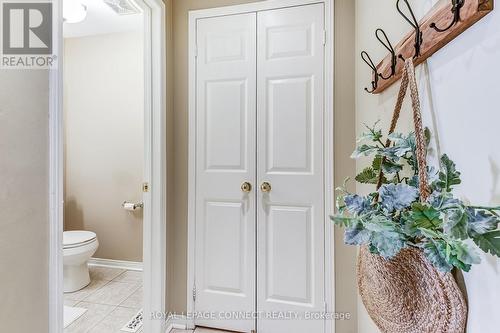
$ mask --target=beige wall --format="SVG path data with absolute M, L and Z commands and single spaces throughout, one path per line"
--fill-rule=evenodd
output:
M 335 118 L 334 152 L 335 160 L 334 166 L 335 178 L 335 187 L 342 185 L 346 177 L 353 179 L 356 165 L 350 156 L 355 146 L 355 96 L 354 92 L 355 82 L 355 3 L 351 0 L 335 0 L 335 76 L 334 80 Z M 336 322 L 336 332 L 343 333 L 357 333 L 357 294 L 356 269 L 355 265 L 357 252 L 355 248 L 345 245 L 343 241 L 343 231 L 336 227 L 335 234 L 335 293 L 336 299 L 335 304 L 337 312 L 347 312 L 351 314 L 350 320 Z
M 188 160 L 187 156 L 188 142 L 188 10 L 199 9 L 253 2 L 255 0 L 173 0 L 173 33 L 174 65 L 173 144 L 172 155 L 174 166 L 172 172 L 175 176 L 170 184 L 170 188 L 173 193 L 170 200 L 169 241 L 169 268 L 173 268 L 169 274 L 168 289 L 168 298 L 169 310 L 181 312 L 186 310 L 187 284 L 187 174 Z M 335 141 L 335 181 L 339 184 L 354 172 L 355 163 L 348 158 L 354 147 L 354 46 L 354 3 L 350 0 L 336 0 L 335 5 L 336 76 L 335 81 Z M 337 323 L 337 330 L 343 333 L 357 332 L 354 266 L 355 250 L 342 245 L 341 235 L 336 237 L 335 253 L 336 283 L 336 305 L 337 311 L 351 312 L 353 320 Z
M 44 333 L 48 331 L 48 234 L 49 230 L 48 213 L 48 73 L 42 70 L 1 70 L 0 75 L 0 259 L 0 331 L 5 332 L 27 333 L 36 332 Z
M 138 202 L 142 201 L 143 163 L 144 159 L 143 102 L 143 57 L 142 32 L 138 31 L 65 39 L 64 96 L 65 138 L 65 195 L 64 218 L 65 230 L 87 230 L 96 232 L 100 245 L 94 257 L 118 260 L 142 261 L 142 211 L 129 212 L 122 209 L 121 204 L 125 201 Z

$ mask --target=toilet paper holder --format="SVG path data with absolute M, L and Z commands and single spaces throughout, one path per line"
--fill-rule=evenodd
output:
M 122 204 L 122 208 L 129 211 L 134 211 L 138 209 L 142 209 L 144 206 L 143 202 L 135 203 L 133 203 L 126 201 L 125 200 Z

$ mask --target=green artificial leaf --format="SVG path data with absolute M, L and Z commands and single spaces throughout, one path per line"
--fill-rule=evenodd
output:
M 395 144 L 400 145 L 404 143 L 406 139 L 402 133 L 399 133 L 395 132 L 388 135 L 388 139 L 394 143 Z
M 450 160 L 446 154 L 441 157 L 441 163 L 442 169 L 439 173 L 438 179 L 433 182 L 433 187 L 438 190 L 444 192 L 450 192 L 452 186 L 457 185 L 461 183 L 460 172 L 456 170 L 456 166 L 454 162 Z
M 404 230 L 407 235 L 412 236 L 417 236 L 421 234 L 421 229 L 426 229 L 431 231 L 435 231 L 442 228 L 443 222 L 440 216 L 440 212 L 433 207 L 427 204 L 418 203 L 414 203 L 411 208 L 410 212 L 404 216 Z
M 379 251 L 378 250 L 375 246 L 370 244 L 369 247 L 370 253 L 374 254 L 379 255 Z
M 418 174 L 418 162 L 416 158 L 415 152 L 412 152 L 408 158 L 406 160 L 409 165 L 416 175 Z M 418 178 L 415 180 L 417 181 L 417 185 L 415 186 L 418 186 Z
M 376 216 L 369 221 L 364 223 L 365 228 L 371 232 L 371 237 L 370 242 L 372 247 L 376 248 L 376 253 L 387 259 L 394 257 L 398 253 L 406 246 L 406 241 L 404 236 L 396 226 L 393 221 L 381 216 Z
M 345 206 L 344 200 L 345 196 L 349 195 L 349 193 L 347 189 L 347 184 L 350 179 L 348 176 L 344 181 L 342 186 L 337 187 L 334 191 L 339 192 L 339 193 L 336 198 L 336 204 L 337 212 L 341 214 L 343 213 Z
M 380 149 L 376 146 L 375 146 L 363 144 L 363 145 L 360 146 L 356 148 L 356 150 L 352 153 L 351 158 L 355 158 L 354 159 L 364 156 L 368 156 L 372 154 L 377 152 Z
M 413 175 L 415 176 L 410 177 L 407 182 L 408 185 L 413 187 L 418 188 L 419 186 L 418 182 L 419 180 L 418 175 Z
M 447 245 L 445 241 L 439 240 L 433 240 L 428 242 L 423 245 L 423 250 L 425 255 L 430 262 L 439 270 L 443 272 L 448 272 L 452 270 L 453 266 L 447 260 Z
M 472 264 L 480 264 L 481 260 L 479 255 L 474 247 L 468 243 L 459 240 L 455 240 L 448 243 L 450 247 L 450 254 L 448 260 L 448 262 L 456 267 L 461 269 L 467 272 L 470 270 Z
M 394 147 L 398 153 L 396 154 L 400 157 L 403 157 L 406 153 L 415 151 L 416 149 L 416 143 L 415 136 L 413 132 L 412 132 L 405 136 L 400 133 L 393 133 L 388 136 L 389 140 L 390 140 L 394 143 Z
M 400 233 L 396 232 L 382 232 L 378 233 L 372 233 L 371 243 L 377 250 L 378 253 L 383 257 L 387 259 L 393 258 L 396 255 L 406 246 L 405 238 Z
M 412 150 L 409 148 L 397 146 L 393 146 L 389 147 L 380 149 L 379 153 L 387 159 L 396 163 L 404 156 L 409 152 Z
M 468 226 L 468 232 L 471 237 L 475 237 L 475 236 L 483 234 L 490 231 L 496 230 L 500 221 L 498 217 L 485 211 L 476 211 L 470 207 L 467 211 L 469 221 Z
M 361 221 L 358 217 L 352 217 L 346 216 L 339 214 L 338 214 L 330 217 L 330 218 L 334 224 L 341 227 L 350 228 L 356 225 Z
M 424 228 L 419 228 L 419 230 L 422 236 L 423 236 L 430 239 L 444 239 L 445 237 L 445 235 L 438 231 L 436 231 Z
M 434 231 L 426 229 L 420 229 L 422 235 L 426 238 L 428 243 L 424 244 L 423 249 L 427 257 L 438 269 L 443 270 L 448 269 L 450 265 L 458 268 L 464 271 L 469 271 L 472 264 L 478 264 L 481 260 L 475 248 L 470 243 L 459 240 L 451 239 L 438 231 Z M 443 260 L 447 262 L 444 265 Z
M 382 186 L 379 190 L 379 196 L 380 204 L 389 212 L 398 211 L 406 208 L 410 206 L 418 197 L 418 190 L 415 188 L 405 184 L 388 184 Z
M 403 170 L 403 165 L 401 164 L 399 164 L 387 159 L 384 159 L 381 164 L 382 168 L 384 173 L 389 174 L 394 174 L 399 172 Z
M 434 191 L 428 199 L 429 203 L 438 210 L 459 209 L 465 209 L 461 201 L 453 197 L 452 193 L 446 192 L 442 192 Z
M 369 230 L 365 229 L 361 222 L 357 224 L 357 225 L 351 228 L 346 229 L 344 235 L 344 240 L 345 244 L 350 245 L 364 245 L 369 243 L 372 234 Z
M 444 232 L 448 235 L 454 238 L 463 240 L 469 238 L 468 231 L 468 216 L 463 209 L 453 209 L 447 211 L 445 215 L 444 222 Z
M 375 171 L 379 172 L 381 170 L 382 160 L 383 162 L 383 157 L 381 155 L 377 155 L 372 162 L 372 169 Z
M 450 244 L 452 253 L 461 261 L 467 264 L 479 264 L 481 261 L 480 257 L 475 247 L 471 244 L 463 241 L 455 240 Z
M 375 215 L 377 216 L 373 216 L 370 220 L 365 222 L 364 224 L 366 229 L 367 229 L 373 232 L 378 232 L 395 231 L 396 227 L 395 223 L 386 217 L 381 215 Z
M 479 247 L 482 250 L 486 253 L 490 253 L 495 256 L 500 257 L 500 230 L 497 230 L 478 235 L 473 238 L 474 241 Z
M 379 142 L 382 137 L 382 132 L 380 129 L 376 129 L 377 121 L 372 128 L 366 125 L 365 126 L 368 130 L 369 131 L 364 133 L 358 138 L 357 142 L 360 143 L 358 142 L 368 141 Z
M 372 167 L 367 167 L 360 173 L 355 177 L 355 180 L 360 183 L 365 184 L 377 184 L 378 182 L 379 176 L 379 172 L 375 171 Z M 383 183 L 387 183 L 387 179 L 384 175 L 381 182 Z

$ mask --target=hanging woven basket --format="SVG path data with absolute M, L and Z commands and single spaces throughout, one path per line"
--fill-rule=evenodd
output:
M 362 247 L 358 259 L 358 288 L 363 302 L 369 314 L 380 330 L 384 333 L 463 333 L 465 329 L 467 316 L 467 306 L 463 295 L 451 273 L 441 273 L 427 260 L 422 251 L 416 248 L 408 248 L 403 250 L 391 260 L 387 260 L 378 255 L 371 253 L 366 247 Z M 425 202 L 430 193 L 427 183 L 427 174 L 426 155 L 423 130 L 418 92 L 412 59 L 408 59 L 405 64 L 400 90 L 389 132 L 394 132 L 408 86 L 410 87 L 417 146 L 417 157 L 419 168 L 419 188 L 421 201 Z M 378 179 L 382 180 L 382 172 Z M 383 184 L 379 181 L 378 188 Z
M 467 307 L 463 296 L 451 273 L 441 273 L 428 261 L 420 250 L 412 248 L 402 250 L 393 260 L 387 260 L 378 255 L 371 254 L 367 248 L 362 247 L 358 259 L 358 286 L 360 295 L 369 314 L 381 331 L 385 333 L 463 333 L 465 329 L 467 313 Z

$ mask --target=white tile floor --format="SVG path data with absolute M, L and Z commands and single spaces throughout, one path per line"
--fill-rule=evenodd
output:
M 90 266 L 91 283 L 85 288 L 79 291 L 72 293 L 67 293 L 63 296 L 65 305 L 79 307 L 87 309 L 87 312 L 65 329 L 63 333 L 121 333 L 120 329 L 142 308 L 142 272 L 130 271 L 119 269 L 96 267 Z M 195 330 L 181 330 L 175 329 L 170 333 L 231 333 L 229 332 L 203 328 L 198 328 Z
M 117 269 L 97 267 L 90 267 L 91 284 L 78 292 L 64 294 L 65 305 L 86 308 L 87 312 L 64 330 L 64 333 L 119 333 L 121 328 L 142 308 L 142 273 L 140 272 Z

